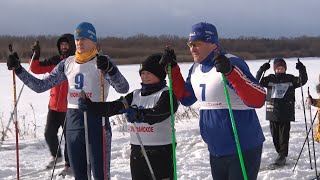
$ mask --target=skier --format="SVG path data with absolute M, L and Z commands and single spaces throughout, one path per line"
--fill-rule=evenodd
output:
M 256 76 L 256 79 L 261 79 L 260 83 L 262 86 L 267 88 L 266 118 L 270 123 L 270 130 L 273 139 L 273 143 L 278 154 L 277 158 L 275 160 L 274 164 L 279 165 L 285 165 L 288 154 L 291 121 L 295 121 L 295 89 L 302 86 L 306 83 L 308 79 L 305 67 L 299 60 L 295 68 L 299 70 L 300 78 L 295 76 L 291 74 L 286 74 L 287 66 L 285 61 L 281 58 L 276 58 L 274 61 L 274 65 L 273 67 L 275 74 L 269 74 L 268 76 L 260 78 L 264 72 L 270 68 L 270 64 L 268 62 L 263 64 L 259 69 Z
M 170 106 L 169 91 L 165 81 L 166 74 L 165 70 L 159 63 L 163 53 L 157 53 L 150 56 L 141 64 L 139 72 L 141 79 L 141 89 L 137 89 L 123 97 L 113 102 L 93 102 L 88 98 L 85 99 L 79 98 L 79 108 L 85 111 L 93 112 L 108 117 L 125 112 L 127 112 L 127 120 L 132 124 L 129 126 L 131 150 L 130 161 L 131 176 L 133 180 L 147 180 L 152 178 L 140 146 L 138 138 L 136 134 L 137 129 L 140 136 L 156 178 L 157 179 L 173 179 L 173 159 L 170 116 Z M 173 105 L 174 113 L 178 107 L 178 102 L 174 96 Z M 136 130 L 132 123 L 136 123 L 137 128 Z
M 189 106 L 198 101 L 200 106 L 200 130 L 202 138 L 207 143 L 210 156 L 211 171 L 213 179 L 222 180 L 226 179 L 233 180 L 239 180 L 243 175 L 239 160 L 227 104 L 224 93 L 222 74 L 226 75 L 227 83 L 227 88 L 230 95 L 230 99 L 235 121 L 248 179 L 256 179 L 260 166 L 263 143 L 265 139 L 255 109 L 263 106 L 265 99 L 265 91 L 258 83 L 251 73 L 246 63 L 241 59 L 225 52 L 221 49 L 218 38 L 216 27 L 209 23 L 201 22 L 192 26 L 192 29 L 189 35 L 188 45 L 194 60 L 194 64 L 191 67 L 186 81 L 184 81 L 175 57 L 174 50 L 170 48 L 166 48 L 162 62 L 164 64 L 171 64 L 172 70 L 173 91 L 179 101 L 185 106 Z
M 317 107 L 318 109 L 317 108 L 318 114 L 318 123 L 316 127 L 314 138 L 315 141 L 320 142 L 320 114 L 319 116 L 320 110 L 320 98 L 319 100 L 320 96 L 320 80 L 319 78 L 319 82 L 316 87 L 316 91 L 318 94 L 319 98 L 317 99 L 313 99 L 311 95 L 308 97 L 307 98 L 307 103 L 310 107 L 311 105 Z
M 75 56 L 71 56 L 57 64 L 57 65 L 51 72 L 49 76 L 42 80 L 36 78 L 29 74 L 21 65 L 18 57 L 16 53 L 8 57 L 7 64 L 9 70 L 15 70 L 17 76 L 30 88 L 36 92 L 41 93 L 67 80 L 69 84 L 68 89 L 68 105 L 66 127 L 66 132 L 68 152 L 70 163 L 76 180 L 80 180 L 87 179 L 87 173 L 86 153 L 84 133 L 84 119 L 83 112 L 78 107 L 78 100 L 81 90 L 84 90 L 93 101 L 101 101 L 100 81 L 100 69 L 104 76 L 105 96 L 106 98 L 110 85 L 119 93 L 128 93 L 129 86 L 127 81 L 120 72 L 115 64 L 111 61 L 110 57 L 102 55 L 97 56 L 98 52 L 96 48 L 97 42 L 96 32 L 94 27 L 91 23 L 83 22 L 77 26 L 74 34 L 76 47 Z M 87 113 L 88 123 L 90 152 L 91 167 L 94 179 L 99 180 L 104 179 L 104 170 L 107 170 L 107 179 L 110 179 L 111 132 L 110 121 L 106 121 L 107 157 L 107 167 L 103 167 L 102 127 L 102 117 L 95 114 Z
M 57 163 L 62 161 L 62 157 L 61 150 L 57 151 L 59 144 L 58 138 L 57 134 L 60 126 L 63 130 L 63 134 L 65 135 L 65 119 L 67 108 L 68 83 L 69 82 L 65 81 L 60 84 L 54 87 L 50 90 L 49 111 L 48 109 L 47 120 L 45 130 L 45 139 L 49 147 L 50 152 L 53 159 L 48 163 L 47 168 L 52 168 L 54 164 L 55 157 L 57 156 Z M 53 56 L 49 58 L 39 62 L 40 54 L 40 46 L 36 41 L 32 47 L 33 52 L 35 53 L 34 60 L 31 62 L 30 69 L 33 73 L 38 74 L 50 73 L 53 69 L 61 60 L 65 59 L 70 56 L 74 55 L 76 48 L 75 50 L 74 36 L 71 34 L 63 34 L 58 38 L 57 43 L 57 48 L 60 55 Z M 61 175 L 71 174 L 70 169 L 70 165 L 68 157 L 67 149 L 67 145 L 65 144 L 64 154 L 65 160 L 65 166 L 62 172 L 61 171 Z

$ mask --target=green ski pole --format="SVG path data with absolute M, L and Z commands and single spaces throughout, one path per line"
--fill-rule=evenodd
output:
M 235 140 L 236 141 L 236 145 L 239 158 L 241 167 L 244 180 L 248 180 L 247 175 L 243 158 L 240 144 L 237 132 L 236 125 L 234 121 L 234 118 L 232 109 L 230 101 L 229 94 L 226 83 L 226 78 L 224 74 L 222 74 L 223 83 L 224 87 L 224 92 L 225 94 L 228 107 L 231 121 L 233 131 Z
M 171 120 L 172 138 L 172 145 L 173 157 L 174 175 L 174 180 L 177 180 L 176 162 L 176 150 L 175 143 L 176 136 L 175 138 L 174 117 L 173 100 L 172 83 L 171 65 L 170 63 L 167 67 L 168 72 L 169 86 L 170 105 L 171 116 Z

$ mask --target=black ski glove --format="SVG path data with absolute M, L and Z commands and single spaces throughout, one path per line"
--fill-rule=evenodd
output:
M 135 123 L 133 122 L 139 123 L 143 122 L 144 118 L 144 115 L 141 109 L 140 109 L 135 105 L 132 106 L 127 109 L 124 109 L 120 111 L 122 113 L 126 113 L 126 117 L 128 122 L 133 123 Z
M 99 115 L 104 116 L 105 116 L 106 118 L 109 107 L 108 109 L 108 103 L 106 102 L 92 102 L 90 98 L 81 98 L 81 96 L 78 100 L 78 105 L 80 110 L 84 112 L 84 111 L 88 111 L 93 112 Z
M 298 62 L 296 64 L 296 69 L 300 71 L 301 70 L 305 69 L 305 67 L 298 58 Z
M 223 55 L 220 55 L 214 59 L 214 64 L 216 68 L 217 73 L 218 72 L 221 72 L 222 74 L 227 75 L 232 71 L 233 67 L 230 61 L 227 57 Z
M 106 56 L 97 56 L 97 61 L 96 61 L 98 69 L 100 69 L 107 72 L 107 73 L 111 72 L 113 68 L 113 64 L 110 62 L 110 58 L 109 58 Z
M 174 50 L 168 46 L 165 49 L 161 59 L 160 58 L 159 64 L 164 65 L 162 66 L 166 66 L 170 64 L 172 68 L 173 67 L 177 65 L 176 58 L 176 56 Z
M 34 42 L 34 44 L 32 46 L 32 50 L 34 54 L 35 52 L 34 59 L 35 60 L 39 60 L 40 56 L 40 52 L 41 48 L 40 49 L 39 41 L 38 41 Z
M 7 60 L 7 64 L 8 70 L 14 70 L 12 69 L 17 70 L 21 67 L 20 63 L 20 60 L 17 53 L 15 51 L 13 54 L 9 55 L 8 59 Z
M 265 63 L 259 68 L 263 71 L 268 71 L 266 70 L 270 69 L 270 63 L 266 62 L 268 63 Z
M 315 100 L 311 97 L 313 96 L 309 95 L 308 98 L 310 102 L 310 105 L 315 105 Z

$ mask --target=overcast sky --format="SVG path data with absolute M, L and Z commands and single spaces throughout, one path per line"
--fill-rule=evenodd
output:
M 126 37 L 138 34 L 155 35 L 167 34 L 187 37 L 190 31 L 192 24 L 202 21 L 210 22 L 217 27 L 219 36 L 225 38 L 244 36 L 269 37 L 273 38 L 280 37 L 295 37 L 304 35 L 311 36 L 320 36 L 320 0 L 211 0 L 99 0 L 16 0 L 0 0 L 0 35 L 33 35 L 48 34 L 59 35 L 68 32 L 73 33 L 76 26 L 83 21 L 91 22 L 95 26 L 98 37 L 113 36 Z

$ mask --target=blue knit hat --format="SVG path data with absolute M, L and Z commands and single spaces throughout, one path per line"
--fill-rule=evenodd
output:
M 192 30 L 190 34 L 189 35 L 189 42 L 192 41 L 201 41 L 214 44 L 218 44 L 218 34 L 215 26 L 209 23 L 204 22 L 200 22 L 200 23 L 195 24 L 192 26 Z
M 91 23 L 85 22 L 80 23 L 77 27 L 74 33 L 74 38 L 76 39 L 81 38 L 85 38 L 90 40 L 94 42 L 97 42 L 96 33 L 96 31 L 94 27 Z

